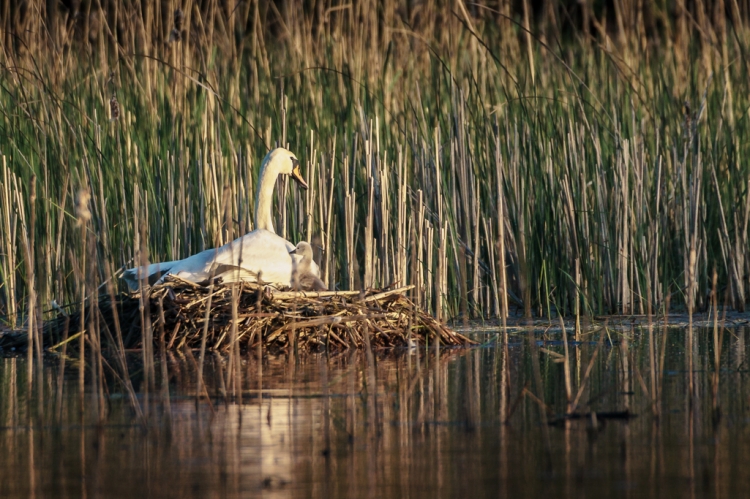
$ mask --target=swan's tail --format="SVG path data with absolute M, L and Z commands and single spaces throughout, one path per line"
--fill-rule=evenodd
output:
M 174 266 L 175 262 L 164 262 L 151 264 L 146 267 L 136 267 L 124 271 L 121 278 L 127 285 L 130 291 L 136 291 L 139 286 L 139 278 L 147 279 L 147 284 L 152 285 L 155 283 Z

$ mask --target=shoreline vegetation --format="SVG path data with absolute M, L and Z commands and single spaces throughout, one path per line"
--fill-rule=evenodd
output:
M 270 147 L 287 146 L 299 156 L 310 190 L 301 193 L 280 180 L 275 207 L 277 233 L 292 241 L 311 241 L 324 283 L 333 291 L 412 286 L 407 298 L 438 320 L 534 316 L 669 313 L 670 306 L 701 311 L 715 301 L 742 312 L 748 302 L 750 193 L 750 8 L 736 0 L 684 4 L 684 9 L 625 1 L 599 11 L 585 2 L 542 2 L 540 11 L 506 2 L 491 8 L 467 2 L 416 2 L 407 10 L 398 2 L 320 3 L 306 10 L 294 2 L 146 2 L 139 6 L 122 0 L 60 3 L 35 0 L 0 11 L 0 113 L 0 316 L 4 327 L 37 331 L 64 306 L 96 307 L 100 295 L 116 297 L 121 269 L 148 262 L 178 259 L 223 244 L 251 230 L 258 165 Z

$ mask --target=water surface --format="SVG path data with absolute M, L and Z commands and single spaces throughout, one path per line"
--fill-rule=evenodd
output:
M 368 356 L 362 352 L 333 355 L 243 355 L 238 366 L 225 357 L 208 354 L 204 374 L 210 399 L 196 400 L 197 356 L 190 352 L 159 355 L 150 379 L 137 352 L 130 359 L 129 370 L 137 396 L 137 410 L 106 363 L 102 397 L 88 369 L 85 390 L 81 395 L 75 359 L 69 359 L 62 377 L 58 360 L 37 371 L 29 393 L 25 360 L 0 359 L 0 497 L 176 497 L 543 497 L 738 497 L 750 489 L 750 422 L 747 360 L 747 328 L 733 328 L 715 339 L 713 329 L 695 330 L 692 347 L 685 330 L 592 331 L 569 345 L 570 398 L 565 379 L 564 345 L 559 334 L 510 334 L 506 353 L 501 334 L 479 334 L 483 346 L 469 349 L 421 349 Z M 719 370 L 715 369 L 715 344 L 720 345 Z M 570 409 L 583 416 L 579 419 L 564 419 Z M 692 349 L 692 397 L 689 366 Z

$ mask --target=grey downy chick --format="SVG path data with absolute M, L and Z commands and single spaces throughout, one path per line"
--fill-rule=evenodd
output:
M 298 261 L 292 281 L 297 289 L 305 291 L 325 291 L 327 288 L 320 278 L 311 271 L 311 265 L 313 261 L 313 253 L 311 245 L 305 241 L 301 241 L 290 253 L 300 255 L 301 259 Z

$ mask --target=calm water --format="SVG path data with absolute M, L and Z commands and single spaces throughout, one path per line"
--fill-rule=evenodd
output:
M 59 365 L 50 364 L 37 374 L 29 397 L 26 362 L 17 358 L 0 360 L 0 497 L 340 497 L 681 497 L 739 497 L 750 488 L 750 382 L 747 368 L 748 328 L 727 329 L 721 339 L 720 368 L 716 379 L 713 330 L 697 330 L 693 342 L 693 398 L 689 397 L 688 336 L 684 330 L 609 332 L 598 347 L 600 332 L 590 333 L 570 347 L 571 398 L 578 398 L 578 412 L 589 414 L 580 420 L 558 421 L 568 407 L 560 335 L 511 335 L 507 351 L 496 341 L 475 349 L 402 351 L 368 361 L 364 353 L 294 357 L 243 355 L 239 368 L 229 375 L 227 357 L 209 356 L 204 375 L 211 399 L 196 403 L 196 362 L 190 353 L 161 356 L 152 380 L 146 379 L 137 354 L 129 366 L 143 417 L 140 421 L 120 382 L 108 374 L 103 397 L 96 395 L 88 374 L 82 414 L 77 367 L 69 367 L 61 378 Z M 634 417 L 608 420 L 607 414 L 626 411 Z M 240 386 L 241 402 L 231 396 Z

